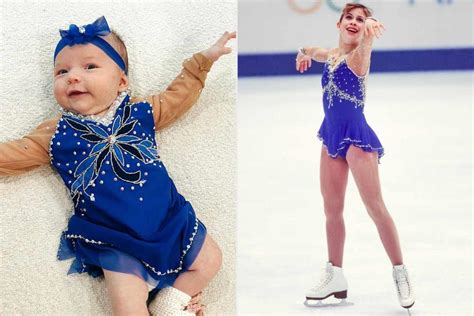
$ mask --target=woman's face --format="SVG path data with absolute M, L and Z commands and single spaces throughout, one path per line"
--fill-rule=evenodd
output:
M 340 37 L 345 44 L 354 45 L 359 45 L 364 35 L 365 25 L 366 16 L 362 8 L 355 8 L 350 11 L 343 16 L 341 21 L 336 24 L 340 32 Z

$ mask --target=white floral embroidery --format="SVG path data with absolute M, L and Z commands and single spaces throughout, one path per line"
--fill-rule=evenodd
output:
M 323 93 L 326 92 L 328 101 L 329 101 L 328 108 L 331 108 L 334 104 L 334 97 L 336 96 L 342 99 L 347 100 L 355 104 L 355 108 L 359 107 L 363 108 L 365 100 L 365 76 L 361 77 L 356 75 L 359 85 L 359 90 L 362 95 L 362 99 L 358 99 L 357 97 L 346 92 L 340 89 L 336 84 L 334 80 L 334 73 L 342 64 L 346 64 L 347 68 L 355 75 L 355 73 L 348 67 L 345 59 L 332 69 L 330 67 L 329 62 L 327 66 L 328 68 L 328 80 L 327 84 L 323 88 Z

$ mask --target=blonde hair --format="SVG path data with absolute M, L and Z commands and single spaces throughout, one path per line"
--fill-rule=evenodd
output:
M 372 16 L 372 10 L 364 5 L 357 3 L 347 3 L 343 9 L 340 17 L 339 22 L 341 22 L 344 16 L 344 15 L 348 14 L 351 10 L 359 8 L 362 9 L 366 17 L 368 17 Z

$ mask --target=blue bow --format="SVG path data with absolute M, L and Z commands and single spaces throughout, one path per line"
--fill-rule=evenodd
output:
M 76 44 L 82 44 L 91 42 L 92 38 L 96 36 L 105 36 L 110 34 L 110 30 L 104 15 L 91 24 L 86 25 L 78 27 L 77 25 L 73 24 L 69 25 L 69 30 L 60 30 L 60 34 L 65 45 L 72 46 Z
M 57 45 L 54 54 L 54 60 L 55 60 L 60 51 L 66 46 L 72 46 L 78 44 L 87 44 L 89 43 L 95 45 L 103 51 L 127 74 L 127 68 L 124 61 L 118 52 L 106 41 L 99 36 L 104 36 L 109 35 L 111 32 L 104 15 L 91 24 L 78 27 L 77 25 L 73 24 L 69 25 L 69 30 L 60 30 L 61 39 Z

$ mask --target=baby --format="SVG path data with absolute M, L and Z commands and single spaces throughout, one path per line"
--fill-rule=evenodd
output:
M 214 45 L 184 61 L 182 71 L 164 92 L 144 99 L 131 98 L 129 91 L 127 50 L 119 36 L 110 31 L 105 18 L 101 17 L 91 24 L 83 26 L 70 25 L 69 30 L 60 30 L 61 37 L 54 52 L 54 95 L 61 108 L 62 115 L 42 123 L 23 139 L 0 144 L 0 175 L 14 175 L 48 163 L 56 169 L 70 192 L 74 205 L 74 213 L 61 237 L 57 259 L 75 258 L 68 273 L 87 273 L 95 277 L 104 275 L 114 314 L 154 315 L 202 313 L 199 295 L 219 270 L 222 256 L 219 248 L 196 216 L 191 204 L 178 192 L 159 157 L 154 132 L 171 124 L 194 104 L 200 95 L 208 72 L 215 61 L 232 50 L 225 44 L 237 34 L 225 32 Z

